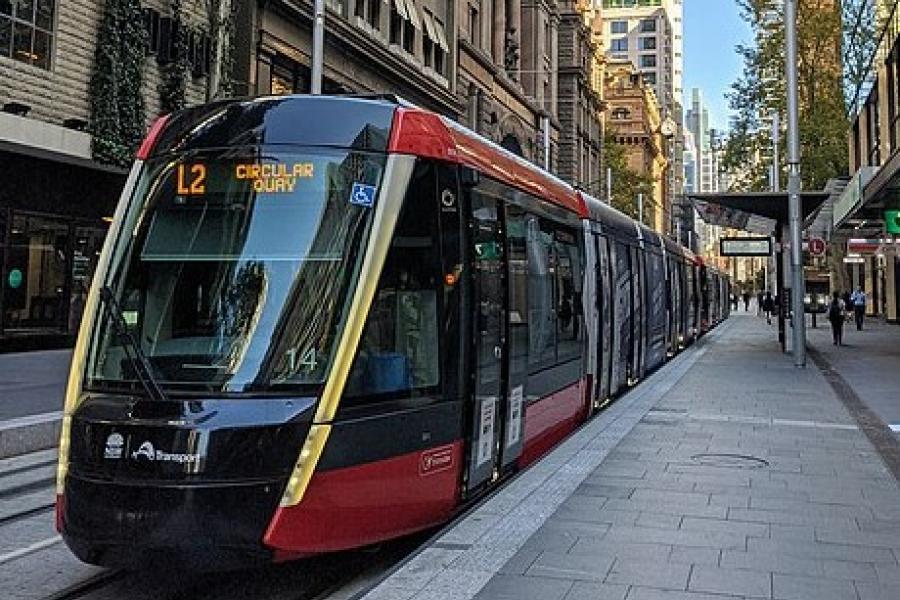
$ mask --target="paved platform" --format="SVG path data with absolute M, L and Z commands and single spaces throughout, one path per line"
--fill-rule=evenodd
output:
M 883 460 L 820 368 L 794 369 L 789 356 L 780 354 L 769 327 L 755 315 L 737 314 L 697 345 L 684 352 L 431 543 L 366 596 L 368 600 L 448 599 L 515 600 L 718 600 L 744 598 L 795 600 L 898 600 L 900 592 L 900 488 Z M 822 346 L 814 333 L 813 345 Z

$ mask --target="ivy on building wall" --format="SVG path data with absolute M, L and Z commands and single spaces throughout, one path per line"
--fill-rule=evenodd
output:
M 90 87 L 91 95 L 91 117 L 92 151 L 95 160 L 102 163 L 126 167 L 131 161 L 144 133 L 145 107 L 141 91 L 143 76 L 143 65 L 146 37 L 139 0 L 105 0 L 100 24 Z
M 186 26 L 182 0 L 171 0 L 170 11 L 173 21 L 173 53 L 172 60 L 163 67 L 162 80 L 159 88 L 161 109 L 163 113 L 170 113 L 185 107 L 186 101 L 187 79 L 190 67 L 188 52 L 188 30 Z
M 228 97 L 232 95 L 234 91 L 235 44 L 236 22 L 238 3 L 231 0 L 206 0 L 207 23 L 211 42 L 210 52 L 213 62 L 207 81 L 207 88 L 206 97 L 208 101 L 218 98 Z

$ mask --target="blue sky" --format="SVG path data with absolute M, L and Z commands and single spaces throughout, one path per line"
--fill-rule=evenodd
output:
M 684 77 L 685 109 L 689 108 L 692 88 L 701 88 L 710 112 L 710 125 L 720 130 L 728 128 L 730 111 L 725 95 L 730 89 L 730 85 L 741 73 L 742 63 L 734 48 L 737 43 L 752 40 L 751 32 L 747 24 L 741 20 L 735 0 L 684 0 Z

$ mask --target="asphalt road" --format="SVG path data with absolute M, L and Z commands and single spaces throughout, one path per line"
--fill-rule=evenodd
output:
M 0 421 L 31 415 L 62 410 L 63 396 L 71 358 L 71 350 L 54 350 L 0 355 Z

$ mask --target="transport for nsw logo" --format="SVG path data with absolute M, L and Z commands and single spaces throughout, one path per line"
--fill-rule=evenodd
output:
M 454 459 L 454 448 L 451 444 L 422 452 L 420 456 L 419 468 L 419 472 L 421 476 L 429 475 L 450 469 L 453 465 Z

